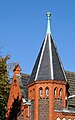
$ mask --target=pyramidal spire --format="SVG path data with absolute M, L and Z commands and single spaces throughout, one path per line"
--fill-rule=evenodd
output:
M 33 68 L 29 82 L 30 83 L 35 82 L 33 81 L 44 80 L 57 80 L 66 81 L 66 78 L 62 63 L 61 62 L 60 57 L 59 57 L 57 49 L 52 36 L 51 34 L 50 25 L 50 18 L 51 14 L 49 11 L 47 14 L 48 21 L 47 19 L 47 29 L 46 36 L 44 40 L 39 53 L 34 66 Z
M 50 19 L 51 13 L 49 12 L 47 12 L 46 16 L 47 14 L 47 32 L 45 33 L 50 34 L 51 34 L 50 23 Z

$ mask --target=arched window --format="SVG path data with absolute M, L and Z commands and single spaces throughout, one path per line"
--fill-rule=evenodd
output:
M 72 120 L 70 118 L 67 120 Z
M 49 95 L 49 89 L 50 88 L 46 87 L 46 97 L 50 96 Z
M 43 92 L 42 86 L 39 90 L 40 96 L 40 98 L 42 98 Z
M 66 118 L 61 119 L 64 120 L 66 120 Z
M 14 85 L 17 86 L 17 80 L 15 78 L 14 83 Z
M 59 92 L 60 99 L 62 96 L 62 87 Z
M 32 92 L 32 90 L 29 91 Z
M 56 120 L 60 120 L 59 116 Z
M 57 93 L 57 86 L 54 90 L 54 97 L 56 97 Z

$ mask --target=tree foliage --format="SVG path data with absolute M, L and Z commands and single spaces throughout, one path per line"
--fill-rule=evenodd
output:
M 7 103 L 9 92 L 10 86 L 8 78 L 9 78 L 7 67 L 7 61 L 9 58 L 9 56 L 7 56 L 4 58 L 3 59 L 1 55 L 0 58 L 0 120 L 5 120 L 5 116 Z

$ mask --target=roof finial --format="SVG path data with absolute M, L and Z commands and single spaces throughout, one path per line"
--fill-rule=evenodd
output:
M 48 19 L 46 20 L 48 20 L 47 25 L 47 34 L 50 34 L 51 33 L 50 26 L 50 19 L 51 13 L 50 12 L 46 12 L 48 13 L 46 14 Z

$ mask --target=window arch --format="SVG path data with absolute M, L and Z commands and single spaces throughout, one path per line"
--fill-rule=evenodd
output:
M 56 120 L 60 120 L 59 116 Z
M 17 80 L 15 78 L 14 83 L 14 85 L 17 86 Z
M 62 90 L 63 92 L 62 87 L 59 92 L 60 99 L 62 96 Z
M 14 99 L 14 94 L 13 97 Z
M 43 92 L 42 86 L 41 88 L 40 86 L 39 92 L 40 98 L 42 98 Z
M 49 88 L 47 86 L 45 90 L 46 94 L 46 97 L 49 97 Z
M 32 92 L 32 90 L 29 91 Z
M 58 96 L 57 95 L 57 86 L 54 90 L 54 97 Z
M 64 120 L 66 120 L 66 118 L 61 119 Z

